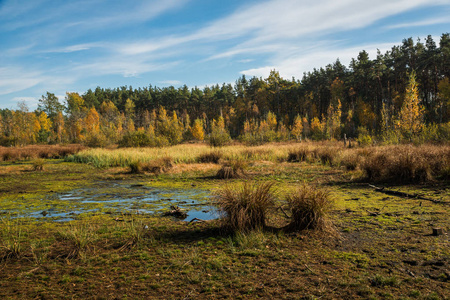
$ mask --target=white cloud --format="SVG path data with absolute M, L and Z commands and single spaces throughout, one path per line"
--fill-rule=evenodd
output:
M 162 81 L 158 81 L 158 83 L 166 85 L 178 86 L 182 84 L 182 82 L 178 80 L 166 80 Z
M 79 44 L 62 47 L 59 48 L 49 49 L 42 51 L 44 53 L 68 53 L 82 51 L 89 50 L 93 48 L 103 47 L 107 46 L 103 43 L 87 43 L 83 44 Z
M 244 70 L 239 73 L 249 76 L 254 76 L 267 78 L 271 70 L 275 69 L 280 72 L 280 75 L 285 78 L 289 78 L 294 77 L 300 80 L 303 76 L 303 73 L 311 71 L 315 68 L 325 67 L 324 62 L 327 64 L 335 62 L 338 59 L 344 65 L 348 67 L 351 59 L 357 57 L 358 53 L 364 50 L 368 53 L 371 59 L 375 59 L 377 54 L 378 48 L 383 54 L 392 47 L 395 43 L 385 43 L 381 44 L 369 44 L 344 48 L 337 44 L 333 47 L 325 50 L 321 47 L 317 47 L 317 49 L 311 49 L 291 55 L 278 57 L 273 59 L 268 66 Z
M 385 27 L 389 29 L 406 28 L 412 27 L 427 26 L 439 24 L 446 24 L 450 23 L 450 17 L 446 16 L 448 17 L 443 17 L 437 18 L 427 19 L 419 21 L 407 23 L 403 23 L 389 26 Z
M 0 70 L 0 95 L 4 95 L 15 92 L 27 89 L 37 85 L 42 81 L 40 72 L 30 72 L 21 68 L 13 67 L 2 67 Z
M 238 9 L 235 13 L 215 21 L 191 34 L 180 36 L 173 35 L 169 37 L 144 40 L 118 47 L 119 54 L 136 55 L 152 53 L 166 49 L 184 47 L 185 51 L 189 51 L 187 44 L 203 44 L 214 49 L 214 42 L 237 40 L 230 48 L 221 49 L 221 52 L 210 55 L 209 59 L 218 59 L 248 53 L 272 53 L 276 54 L 287 51 L 292 43 L 296 46 L 317 40 L 321 35 L 365 27 L 380 19 L 426 5 L 430 5 L 429 0 L 401 0 L 397 1 L 385 0 L 368 1 L 352 0 L 343 0 L 339 1 L 331 0 L 301 1 L 297 0 L 271 0 Z M 450 0 L 442 0 L 433 4 L 449 4 Z M 243 38 L 243 42 L 237 41 Z

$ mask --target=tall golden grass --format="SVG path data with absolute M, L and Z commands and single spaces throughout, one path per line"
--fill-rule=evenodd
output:
M 108 167 L 127 167 L 130 163 L 138 161 L 145 163 L 163 157 L 172 157 L 174 164 L 183 163 L 193 163 L 198 162 L 200 157 L 207 155 L 212 152 L 212 148 L 205 144 L 181 144 L 173 146 L 161 148 L 137 148 L 115 149 L 103 149 L 99 148 L 93 149 L 87 149 L 69 157 L 65 160 L 70 161 L 84 163 L 89 163 L 97 167 L 103 168 Z M 242 145 L 233 145 L 222 147 L 216 151 L 220 151 L 222 160 L 234 160 L 238 159 L 255 160 L 277 161 L 285 158 L 292 147 L 292 144 L 267 144 L 261 146 L 249 147 Z
M 419 146 L 407 145 L 383 146 L 374 146 L 359 148 L 344 148 L 343 143 L 330 141 L 326 142 L 275 143 L 256 146 L 232 145 L 223 147 L 213 152 L 207 144 L 184 144 L 161 148 L 94 149 L 87 149 L 66 157 L 67 161 L 89 163 L 97 167 L 127 167 L 136 162 L 147 163 L 165 157 L 170 157 L 175 164 L 209 163 L 220 159 L 226 165 L 233 161 L 262 161 L 281 162 L 279 161 L 318 163 L 335 167 L 343 167 L 349 170 L 361 169 L 368 181 L 395 181 L 407 183 L 424 182 L 433 180 L 448 179 L 450 175 L 450 146 L 438 145 L 423 145 Z

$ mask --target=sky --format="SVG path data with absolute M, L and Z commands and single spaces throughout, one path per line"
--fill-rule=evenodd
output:
M 242 75 L 266 78 L 271 70 L 276 69 L 284 79 L 301 79 L 304 73 L 339 60 L 346 66 L 364 49 L 374 60 L 378 48 L 383 54 L 394 45 L 400 45 L 403 39 L 411 37 L 415 40 L 432 35 L 437 45 L 442 34 L 450 32 L 450 0 L 258 0 L 121 0 L 0 0 L 0 108 L 17 109 L 19 103 L 25 102 L 30 110 L 35 110 L 39 100 L 47 91 L 56 94 L 62 103 L 67 92 L 85 93 L 89 89 L 128 86 L 135 88 L 150 86 L 201 87 L 214 84 L 233 83 Z

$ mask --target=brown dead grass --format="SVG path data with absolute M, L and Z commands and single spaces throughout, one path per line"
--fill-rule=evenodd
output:
M 23 147 L 0 147 L 0 161 L 7 161 L 28 160 L 41 158 L 45 159 L 50 158 L 63 158 L 69 155 L 75 154 L 87 147 L 77 144 L 71 144 L 69 145 L 31 145 Z

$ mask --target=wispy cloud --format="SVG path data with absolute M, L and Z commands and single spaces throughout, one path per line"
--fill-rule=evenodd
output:
M 378 50 L 383 53 L 390 49 L 395 42 L 390 43 L 376 44 L 368 44 L 350 47 L 343 47 L 338 43 L 331 47 L 326 49 L 319 47 L 305 51 L 299 51 L 298 53 L 285 56 L 281 56 L 273 59 L 269 65 L 257 68 L 243 70 L 239 73 L 249 76 L 267 77 L 272 69 L 277 69 L 286 78 L 294 77 L 300 79 L 304 72 L 309 72 L 316 68 L 325 67 L 324 62 L 326 62 L 326 64 L 333 63 L 338 59 L 344 65 L 348 66 L 352 58 L 356 57 L 360 51 L 365 50 L 371 59 L 375 59 Z
M 390 29 L 407 28 L 412 27 L 427 26 L 439 24 L 450 24 L 450 17 L 446 16 L 446 17 L 435 18 L 427 19 L 419 21 L 406 23 L 397 24 L 388 26 L 386 28 Z
M 85 43 L 83 44 L 79 44 L 73 45 L 57 48 L 51 48 L 43 51 L 41 52 L 48 53 L 68 53 L 82 51 L 89 50 L 93 48 L 98 48 L 107 46 L 103 43 Z
M 42 74 L 38 72 L 30 72 L 21 68 L 11 67 L 4 67 L 0 69 L 0 95 L 4 95 L 15 92 L 28 89 L 42 82 Z
M 176 85 L 181 85 L 182 83 L 181 81 L 177 80 L 165 80 L 161 81 L 158 81 L 159 84 L 167 85 L 178 86 Z
M 338 1 L 330 0 L 305 1 L 291 0 L 271 0 L 238 9 L 235 13 L 215 21 L 204 27 L 188 35 L 179 36 L 173 35 L 169 37 L 156 39 L 150 38 L 146 41 L 140 41 L 120 47 L 119 51 L 124 54 L 135 55 L 154 52 L 191 43 L 204 43 L 208 45 L 220 41 L 236 40 L 232 47 L 211 55 L 208 59 L 216 59 L 233 56 L 245 53 L 276 53 L 284 50 L 287 44 L 299 44 L 300 40 L 315 34 L 319 36 L 351 29 L 362 28 L 378 20 L 425 5 L 430 3 L 426 0 L 402 0 L 398 1 L 384 0 L 371 1 L 347 0 Z M 449 0 L 440 0 L 433 4 L 449 4 Z M 243 42 L 238 41 L 243 38 Z

